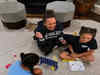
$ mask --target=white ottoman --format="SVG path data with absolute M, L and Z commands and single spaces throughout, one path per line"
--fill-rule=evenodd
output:
M 75 7 L 73 3 L 72 2 L 64 1 L 53 1 L 55 2 L 48 3 L 47 6 L 46 10 L 53 10 L 54 11 L 56 15 L 56 19 L 61 22 L 66 22 L 72 20 L 74 15 Z
M 4 2 L 0 2 L 0 16 L 2 21 L 4 25 L 5 26 L 11 29 L 16 29 L 24 27 L 26 23 L 25 10 L 25 6 L 22 4 L 16 1 L 6 1 Z
M 95 4 L 94 7 L 93 13 L 94 12 L 99 15 L 100 15 L 100 4 Z

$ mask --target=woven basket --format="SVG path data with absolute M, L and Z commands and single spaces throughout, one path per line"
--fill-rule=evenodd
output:
M 93 8 L 96 1 L 97 0 L 74 0 L 75 8 L 76 6 L 75 15 L 78 16 L 87 16 L 91 10 Z

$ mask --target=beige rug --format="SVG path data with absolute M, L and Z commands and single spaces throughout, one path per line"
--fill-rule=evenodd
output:
M 19 57 L 20 52 L 26 52 L 24 53 L 30 52 L 34 52 L 40 54 L 38 55 L 42 55 L 37 47 L 36 42 L 37 41 L 32 40 L 32 36 L 35 34 L 31 31 L 30 31 L 31 26 L 29 26 L 30 28 L 28 29 L 24 28 L 19 30 L 9 30 L 3 27 L 2 23 L 0 23 L 0 75 L 7 75 L 7 69 L 5 67 L 7 64 L 12 63 L 20 58 Z M 99 67 L 100 63 L 100 52 L 99 50 L 100 48 L 99 48 L 98 49 L 95 54 L 95 58 L 96 58 L 94 63 L 92 65 L 88 66 L 86 66 L 86 70 L 82 72 L 71 72 L 68 67 L 68 64 L 67 63 L 63 63 L 59 61 L 59 67 L 57 71 L 52 71 L 48 68 L 49 69 L 42 67 L 41 68 L 43 69 L 43 73 L 45 73 L 42 75 L 100 75 L 100 65 Z M 64 33 L 68 34 L 72 34 L 72 33 L 76 32 L 78 33 L 81 27 L 82 26 L 86 26 L 96 28 L 98 29 L 98 32 L 96 38 L 98 42 L 98 48 L 99 46 L 100 47 L 100 23 L 90 20 L 74 20 L 71 22 L 71 26 L 70 27 L 65 29 L 64 32 Z M 33 24 L 37 24 L 36 20 L 28 20 L 33 22 L 31 23 Z M 53 55 L 55 54 L 57 56 L 55 53 L 51 54 L 49 57 L 55 56 Z M 14 55 L 18 56 L 15 59 Z

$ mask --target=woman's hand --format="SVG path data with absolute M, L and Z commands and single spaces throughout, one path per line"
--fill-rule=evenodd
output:
M 34 70 L 34 74 L 37 75 L 42 75 L 43 73 L 41 69 L 39 68 L 35 68 Z

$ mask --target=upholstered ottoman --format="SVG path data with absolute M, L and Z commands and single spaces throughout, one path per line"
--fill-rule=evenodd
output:
M 53 10 L 54 11 L 56 15 L 56 19 L 61 22 L 66 22 L 72 20 L 74 15 L 75 7 L 73 3 L 72 2 L 64 1 L 53 1 L 55 2 L 48 3 L 47 6 L 46 10 Z
M 5 26 L 10 29 L 18 29 L 24 27 L 26 23 L 25 10 L 25 9 L 24 5 L 16 1 L 3 1 L 5 2 L 0 2 L 0 12 L 1 20 L 4 25 Z
M 95 4 L 94 7 L 93 13 L 94 12 L 99 15 L 100 15 L 100 4 Z

